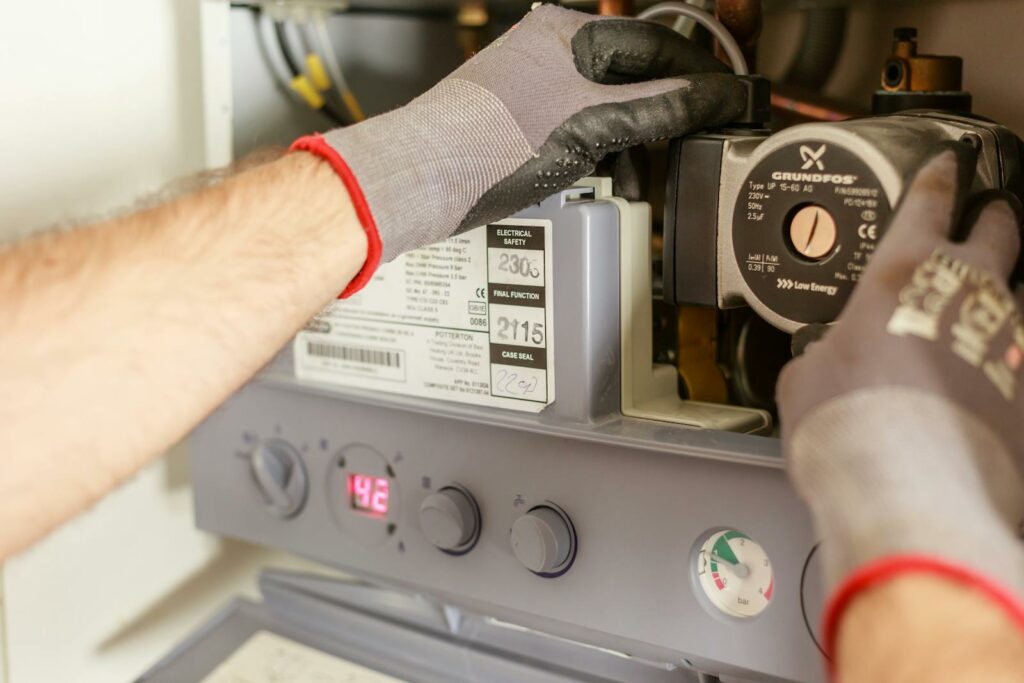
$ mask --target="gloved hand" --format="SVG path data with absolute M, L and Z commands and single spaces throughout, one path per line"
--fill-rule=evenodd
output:
M 412 103 L 359 124 L 297 141 L 292 148 L 317 153 L 329 161 L 344 181 L 369 238 L 367 263 L 345 293 L 355 292 L 369 280 L 378 264 L 413 248 L 440 241 L 456 233 L 510 215 L 591 173 L 602 156 L 628 147 L 726 123 L 743 111 L 746 91 L 721 62 L 666 27 L 632 19 L 609 19 L 544 5 L 528 14 L 519 24 Z
M 1024 629 L 1024 546 L 1019 539 L 1024 514 L 1024 389 L 1019 382 L 1024 346 L 1021 308 L 1006 284 L 1020 250 L 1021 205 L 1009 194 L 988 192 L 964 207 L 977 159 L 965 144 L 950 145 L 919 171 L 836 326 L 784 370 L 778 389 L 783 444 L 791 479 L 810 507 L 822 542 L 827 583 L 837 586 L 826 614 L 825 642 L 830 652 L 842 610 L 859 591 L 907 571 L 936 573 L 979 589 L 1002 604 Z M 971 228 L 965 240 L 956 244 L 949 238 L 959 226 Z

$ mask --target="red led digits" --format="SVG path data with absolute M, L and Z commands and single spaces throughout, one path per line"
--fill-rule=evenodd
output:
M 351 507 L 358 511 L 377 516 L 386 516 L 389 508 L 389 482 L 387 478 L 360 474 L 350 474 L 348 478 L 348 487 L 350 495 Z
M 386 515 L 388 511 L 389 493 L 389 480 L 382 478 L 375 479 L 375 484 L 370 501 L 370 509 L 375 512 L 381 514 Z

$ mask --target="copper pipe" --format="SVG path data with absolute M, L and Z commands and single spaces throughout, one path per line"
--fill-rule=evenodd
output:
M 773 92 L 771 96 L 771 107 L 793 113 L 805 118 L 817 121 L 841 121 L 849 119 L 852 115 L 823 106 L 804 101 L 799 99 Z
M 463 52 L 464 60 L 468 60 L 481 50 L 482 44 L 482 34 L 490 19 L 484 0 L 460 0 L 456 17 L 457 29 L 457 40 Z
M 763 25 L 763 16 L 761 0 L 718 0 L 716 6 L 718 18 L 730 31 L 739 43 L 744 46 L 755 44 L 760 35 Z
M 632 0 L 598 0 L 597 14 L 607 16 L 630 16 L 634 14 L 634 9 Z
M 847 104 L 795 86 L 789 86 L 783 83 L 772 88 L 771 103 L 773 110 L 773 119 L 777 123 L 793 124 L 800 121 L 792 121 L 793 118 L 816 121 L 841 121 L 867 115 L 868 111 L 853 105 Z
M 755 63 L 757 41 L 763 27 L 763 12 L 761 0 L 719 0 L 716 4 L 716 12 L 719 19 L 729 30 L 740 45 L 746 59 L 752 71 Z

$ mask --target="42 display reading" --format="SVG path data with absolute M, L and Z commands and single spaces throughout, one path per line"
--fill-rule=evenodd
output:
M 362 474 L 349 474 L 348 479 L 348 486 L 351 507 L 355 510 L 373 516 L 385 517 L 388 513 L 389 507 L 389 480 L 384 477 L 379 477 Z

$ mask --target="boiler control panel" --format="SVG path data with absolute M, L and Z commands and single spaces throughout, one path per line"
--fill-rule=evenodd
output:
M 650 275 L 629 266 L 628 251 L 649 264 L 649 236 L 632 219 L 650 217 L 644 205 L 630 219 L 628 202 L 578 191 L 562 193 L 515 217 L 533 242 L 520 246 L 519 273 L 501 274 L 504 229 L 485 231 L 424 255 L 402 272 L 418 278 L 426 263 L 448 263 L 448 270 L 430 268 L 432 283 L 478 249 L 491 258 L 484 285 L 406 291 L 417 312 L 450 306 L 450 321 L 465 320 L 464 330 L 410 329 L 371 316 L 378 302 L 364 298 L 360 315 L 323 317 L 258 380 L 238 393 L 208 419 L 191 440 L 197 521 L 205 529 L 291 551 L 383 585 L 410 591 L 496 620 L 633 657 L 740 681 L 824 681 L 823 658 L 816 641 L 820 590 L 810 518 L 786 478 L 776 439 L 747 433 L 764 429 L 764 415 L 756 411 L 658 397 L 659 386 L 675 392 L 675 369 L 652 366 L 648 310 L 625 307 L 635 285 L 650 302 Z M 481 399 L 445 400 L 434 397 L 444 364 L 468 380 L 446 383 L 443 390 L 470 392 L 495 379 Z M 501 325 L 474 331 L 473 320 L 497 321 L 502 317 L 529 318 L 525 336 L 501 338 Z M 404 377 L 421 382 L 410 392 L 377 390 Z M 319 380 L 297 377 L 295 363 L 316 361 Z M 421 359 L 399 344 L 417 334 L 426 340 Z M 354 386 L 322 380 L 358 372 Z M 468 366 L 478 345 L 482 371 Z M 543 401 L 521 401 L 527 391 L 542 395 Z M 350 329 L 367 336 L 341 339 Z M 511 375 L 529 380 L 509 385 Z

